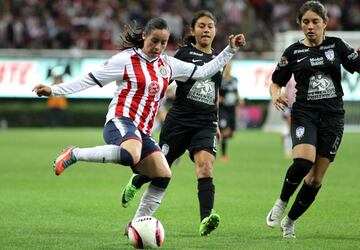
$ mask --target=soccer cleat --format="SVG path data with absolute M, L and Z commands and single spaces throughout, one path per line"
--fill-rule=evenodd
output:
M 283 218 L 281 222 L 281 229 L 283 233 L 283 237 L 286 238 L 296 238 L 295 231 L 295 225 L 296 221 L 294 220 L 292 220 L 287 216 Z
M 266 218 L 266 222 L 268 226 L 273 227 L 274 227 L 278 226 L 286 208 L 287 204 L 288 203 L 283 201 L 280 199 L 281 198 L 277 199 L 274 205 L 268 214 Z
M 210 215 L 202 220 L 200 224 L 199 232 L 201 236 L 206 236 L 210 234 L 210 233 L 218 227 L 220 220 L 220 216 L 213 211 L 212 211 Z
M 130 179 L 128 183 L 125 187 L 122 193 L 122 205 L 124 208 L 128 207 L 128 206 L 130 202 L 135 196 L 136 194 L 140 189 L 134 186 L 132 183 L 133 180 L 136 175 L 134 173 Z
M 76 148 L 73 146 L 68 146 L 70 147 L 66 147 L 56 159 L 53 164 L 53 169 L 56 175 L 60 175 L 63 171 L 71 165 L 77 162 L 77 160 L 73 153 L 73 150 Z
M 229 160 L 229 159 L 227 155 L 222 155 L 221 157 L 221 161 L 224 162 L 228 162 Z

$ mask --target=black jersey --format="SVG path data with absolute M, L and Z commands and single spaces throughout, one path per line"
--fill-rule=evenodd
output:
M 334 37 L 325 37 L 322 44 L 314 47 L 308 47 L 304 45 L 303 40 L 298 41 L 287 48 L 281 58 L 272 76 L 272 81 L 282 86 L 285 86 L 293 74 L 296 82 L 296 100 L 293 105 L 293 109 L 304 108 L 308 108 L 318 110 L 325 110 L 335 112 L 344 113 L 342 97 L 343 91 L 341 84 L 341 65 L 352 74 L 356 71 L 360 72 L 360 58 L 354 49 L 341 39 Z
M 232 107 L 237 106 L 239 100 L 238 89 L 238 82 L 237 78 L 233 77 L 229 78 L 231 79 L 225 79 L 224 77 L 219 91 L 219 94 L 222 99 L 221 104 L 220 102 L 220 107 Z
M 190 78 L 185 82 L 179 82 L 177 87 L 175 100 L 167 115 L 167 117 L 187 126 L 199 127 L 208 126 L 214 127 L 217 126 L 217 95 L 222 78 L 220 70 L 219 72 L 205 80 L 193 80 Z M 200 51 L 190 44 L 177 50 L 174 56 L 180 60 L 193 63 L 197 65 L 202 65 L 212 60 L 217 54 L 207 54 Z

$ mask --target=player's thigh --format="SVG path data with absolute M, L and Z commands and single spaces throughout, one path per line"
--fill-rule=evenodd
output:
M 334 161 L 336 155 L 341 143 L 343 135 L 344 129 L 344 114 L 339 114 L 327 113 L 323 112 L 321 122 L 321 127 L 319 130 L 319 136 L 317 148 L 317 154 L 330 160 L 330 162 Z
M 171 166 L 174 161 L 178 158 L 185 152 L 189 145 L 192 134 L 192 128 L 187 127 L 176 123 L 171 121 L 167 121 L 162 128 L 160 135 L 159 142 L 161 149 L 167 160 L 170 166 Z
M 293 154 L 294 158 L 301 158 L 309 160 L 315 163 L 316 152 L 316 148 L 318 137 L 318 124 L 320 117 L 318 112 L 305 111 L 299 111 L 293 110 L 291 118 L 291 134 L 293 145 Z
M 159 151 L 151 154 L 143 158 L 134 168 L 135 171 L 151 178 L 154 177 L 171 177 L 171 171 L 167 162 L 163 154 Z
M 194 162 L 194 154 L 200 151 L 205 151 L 212 155 L 216 158 L 216 128 L 214 127 L 207 127 L 203 128 L 196 128 L 196 130 L 193 135 L 189 146 L 190 157 Z

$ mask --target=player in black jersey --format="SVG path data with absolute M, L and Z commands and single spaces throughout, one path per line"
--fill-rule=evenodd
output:
M 175 100 L 167 115 L 160 134 L 160 146 L 170 166 L 179 157 L 188 149 L 190 157 L 195 163 L 195 169 L 198 180 L 198 196 L 200 207 L 200 217 L 201 221 L 199 231 L 200 235 L 207 235 L 218 226 L 220 219 L 219 215 L 213 211 L 215 188 L 212 178 L 212 170 L 215 159 L 217 135 L 220 136 L 218 128 L 217 105 L 219 87 L 222 79 L 222 74 L 219 72 L 212 77 L 204 81 L 193 81 L 189 75 L 189 80 L 177 85 Z M 194 15 L 191 24 L 191 33 L 184 40 L 184 45 L 177 50 L 174 56 L 183 61 L 191 62 L 197 65 L 201 65 L 212 60 L 215 56 L 212 46 L 216 31 L 216 21 L 214 16 L 209 11 L 200 11 Z M 143 184 L 149 181 L 148 177 L 141 175 L 133 175 L 128 184 L 125 188 L 122 195 L 122 204 L 125 208 Z
M 219 92 L 219 125 L 221 133 L 221 158 L 224 162 L 228 160 L 227 152 L 227 145 L 228 139 L 232 137 L 234 132 L 236 128 L 236 115 L 237 107 L 240 105 L 241 101 L 240 97 L 238 93 L 238 80 L 231 75 L 231 63 L 228 63 L 224 70 L 223 78 L 221 86 Z
M 295 222 L 309 207 L 315 199 L 327 169 L 334 159 L 341 142 L 344 126 L 343 90 L 341 84 L 341 65 L 348 71 L 352 73 L 356 71 L 360 73 L 360 50 L 356 51 L 340 38 L 325 36 L 324 32 L 328 20 L 326 11 L 323 5 L 317 1 L 306 1 L 299 10 L 298 21 L 304 33 L 305 38 L 289 46 L 284 52 L 272 76 L 272 83 L 270 87 L 270 92 L 274 106 L 279 110 L 283 110 L 283 105 L 287 106 L 287 99 L 280 94 L 281 87 L 285 86 L 293 73 L 296 83 L 296 100 L 292 107 L 291 120 L 291 132 L 293 144 L 293 163 L 287 171 L 280 195 L 266 218 L 268 226 L 275 227 L 280 223 L 283 233 L 283 237 L 290 238 L 295 238 Z M 303 179 L 305 179 L 288 214 L 281 220 L 289 200 Z

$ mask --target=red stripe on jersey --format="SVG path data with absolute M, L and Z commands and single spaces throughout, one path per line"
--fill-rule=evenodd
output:
M 127 87 L 126 89 L 122 89 L 118 95 L 118 99 L 115 111 L 115 116 L 118 117 L 123 115 L 123 111 L 125 104 L 126 98 L 131 88 L 131 82 L 128 75 L 126 68 L 125 66 L 123 79 L 127 82 Z
M 159 106 L 159 102 L 156 102 L 154 106 L 154 107 L 153 111 L 151 115 L 152 115 L 152 119 L 149 122 L 147 127 L 149 132 L 150 131 L 151 131 L 152 126 L 153 128 L 154 120 L 156 119 L 154 119 L 158 110 Z
M 131 61 L 134 73 L 136 77 L 137 89 L 133 98 L 131 104 L 129 112 L 130 117 L 134 122 L 136 114 L 141 100 L 144 95 L 145 85 L 146 87 L 146 81 L 145 76 L 141 67 L 140 59 L 138 55 L 136 54 L 135 54 L 131 56 Z
M 149 107 L 148 109 L 144 109 L 142 116 L 143 117 L 146 119 L 149 115 L 151 108 L 151 103 L 154 102 L 154 101 L 156 94 L 154 95 L 149 95 L 147 100 L 146 101 L 145 107 Z M 156 82 L 158 85 L 158 79 L 155 71 L 154 66 L 151 62 L 150 64 L 147 60 L 146 65 L 147 69 L 150 75 L 151 81 L 152 82 Z M 150 120 L 147 126 L 146 131 L 151 131 L 152 126 L 149 125 L 152 124 L 155 117 L 155 114 L 153 113 L 152 112 Z M 142 123 L 138 125 L 140 126 L 140 127 L 142 130 L 145 124 L 143 123 Z M 153 104 L 155 105 L 159 102 L 157 102 Z
M 164 98 L 163 97 L 168 87 L 169 82 L 169 78 L 164 78 L 163 76 L 163 88 L 161 93 L 160 98 Z M 162 59 L 160 58 L 158 62 L 158 67 L 163 66 L 164 66 L 164 63 Z M 170 69 L 171 71 L 171 68 Z

